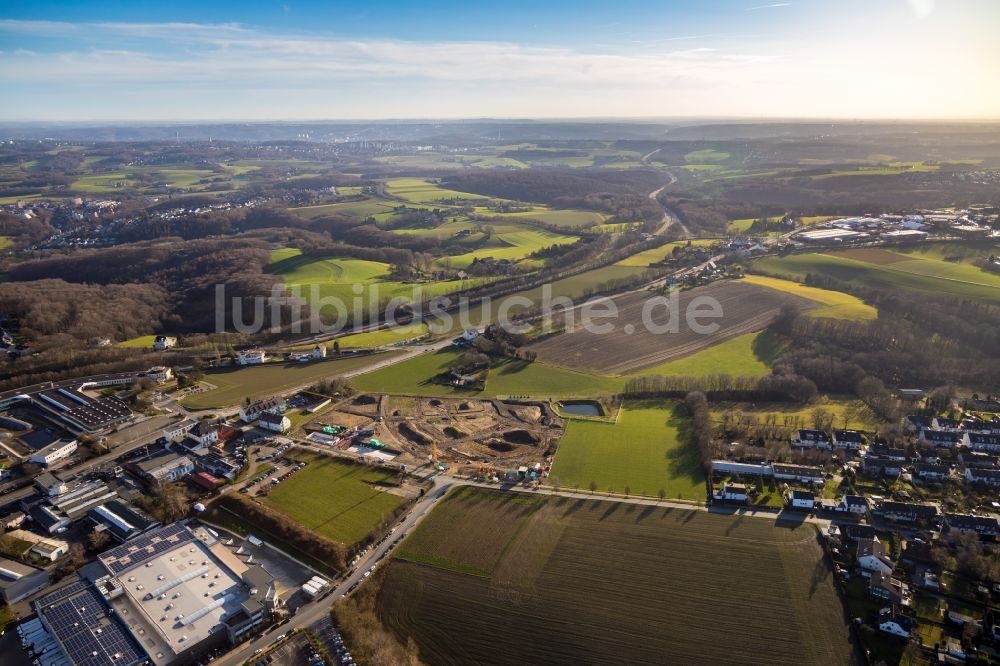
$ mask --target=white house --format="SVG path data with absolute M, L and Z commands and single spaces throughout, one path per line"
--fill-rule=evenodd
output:
M 219 437 L 219 425 L 202 420 L 200 421 L 189 431 L 188 436 L 203 446 L 208 446 L 218 441 Z
M 967 467 L 965 470 L 965 480 L 970 483 L 994 486 L 1000 486 L 1000 470 L 992 469 L 984 469 Z
M 862 496 L 849 495 L 845 495 L 839 501 L 835 509 L 837 511 L 851 513 L 859 515 L 866 515 L 869 510 L 868 499 Z
M 164 428 L 162 432 L 168 448 L 172 442 L 179 442 L 196 426 L 198 422 L 191 419 L 186 419 L 177 422 Z
M 78 449 L 78 441 L 74 439 L 72 440 L 58 440 L 34 452 L 29 458 L 30 462 L 46 465 L 50 465 L 58 461 L 69 457 Z
M 982 452 L 1000 452 L 1000 435 L 989 433 L 981 433 L 971 432 L 966 435 L 966 440 L 970 450 Z
M 260 415 L 258 422 L 259 426 L 266 429 L 281 433 L 286 432 L 291 426 L 291 421 L 285 416 L 281 414 L 277 414 L 270 412 L 266 412 Z
M 264 412 L 283 413 L 286 406 L 285 401 L 277 397 L 272 397 L 251 402 L 241 406 L 239 414 L 242 421 L 249 423 L 259 419 Z
M 813 510 L 815 507 L 815 496 L 813 492 L 795 490 L 790 493 L 790 505 L 792 508 L 799 509 Z
M 156 351 L 164 351 L 177 345 L 177 338 L 163 335 L 158 335 L 154 340 L 153 349 Z
M 797 437 L 791 443 L 792 447 L 809 448 L 814 448 L 832 450 L 832 442 L 829 436 L 825 432 L 817 430 L 800 429 L 797 433 Z
M 740 502 L 747 502 L 747 485 L 735 483 L 727 483 L 723 488 L 721 496 L 721 499 L 725 501 Z
M 858 539 L 857 560 L 862 570 L 869 572 L 880 571 L 885 575 L 891 575 L 894 568 L 892 561 L 887 556 L 883 545 L 876 537 L 869 539 Z
M 242 350 L 238 352 L 236 362 L 240 365 L 247 365 L 264 364 L 266 357 L 266 353 L 260 349 L 251 349 L 247 350 Z
M 171 368 L 164 366 L 153 366 L 144 374 L 149 378 L 161 384 L 166 382 L 173 378 L 173 374 Z

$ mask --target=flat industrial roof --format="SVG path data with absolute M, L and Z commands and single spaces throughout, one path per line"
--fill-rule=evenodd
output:
M 155 664 L 170 662 L 177 654 L 204 640 L 222 623 L 222 618 L 238 613 L 243 602 L 249 598 L 249 588 L 215 556 L 207 544 L 196 538 L 189 538 L 117 575 L 125 593 L 112 602 L 134 634 L 138 636 Z

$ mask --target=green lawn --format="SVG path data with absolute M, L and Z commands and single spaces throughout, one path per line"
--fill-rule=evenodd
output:
M 182 399 L 183 405 L 189 409 L 202 410 L 238 405 L 248 396 L 252 399 L 286 391 L 291 388 L 313 382 L 322 378 L 336 376 L 377 362 L 390 356 L 399 355 L 400 351 L 389 351 L 381 354 L 359 356 L 304 363 L 276 363 L 210 372 L 205 373 L 204 381 L 218 387 L 209 391 L 192 394 Z
M 836 254 L 805 253 L 780 257 L 766 257 L 755 261 L 754 266 L 763 272 L 776 276 L 803 280 L 808 273 L 820 273 L 842 280 L 884 289 L 901 289 L 916 292 L 970 299 L 992 304 L 1000 304 L 1000 275 L 985 272 L 969 264 L 951 263 L 930 258 L 915 258 L 905 255 L 902 261 L 878 264 L 850 258 L 849 251 Z
M 425 333 L 426 327 L 422 324 L 413 324 L 393 328 L 355 334 L 338 338 L 337 341 L 342 349 L 351 348 L 369 348 L 392 344 L 420 336 Z
M 508 231 L 494 234 L 486 244 L 470 252 L 441 259 L 435 262 L 439 265 L 447 264 L 456 268 L 466 267 L 478 258 L 492 257 L 497 260 L 506 259 L 513 261 L 523 260 L 529 255 L 545 247 L 570 244 L 576 241 L 578 237 L 553 233 L 548 231 L 522 228 L 512 231 Z
M 742 335 L 691 355 L 674 360 L 634 373 L 635 376 L 669 375 L 680 376 L 705 376 L 715 374 L 726 374 L 734 376 L 764 376 L 771 372 L 770 364 L 780 355 L 781 348 L 772 335 L 763 331 Z
M 152 348 L 156 337 L 156 335 L 145 335 L 120 342 L 118 346 L 129 348 Z
M 334 541 L 350 545 L 363 539 L 404 501 L 400 496 L 377 489 L 377 484 L 392 484 L 395 474 L 392 470 L 340 462 L 322 455 L 309 455 L 297 451 L 292 455 L 297 459 L 310 461 L 307 466 L 273 488 L 263 500 L 265 504 L 287 515 L 296 522 Z
M 613 424 L 579 420 L 569 420 L 555 457 L 550 479 L 556 478 L 563 487 L 589 488 L 591 482 L 595 482 L 599 491 L 606 491 L 609 487 L 619 493 L 628 485 L 632 494 L 656 495 L 662 487 L 668 497 L 696 500 L 705 498 L 705 477 L 699 463 L 697 451 L 689 439 L 688 420 L 679 414 L 676 403 L 660 401 L 625 402 L 617 423 Z

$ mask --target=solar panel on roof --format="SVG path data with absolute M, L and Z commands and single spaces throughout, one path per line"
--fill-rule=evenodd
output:
M 109 664 L 128 666 L 141 662 L 147 657 L 121 624 L 114 618 L 101 595 L 87 583 L 80 581 L 39 599 L 40 612 L 52 630 L 53 634 L 74 666 L 105 666 Z
M 137 537 L 126 543 L 103 554 L 99 557 L 111 573 L 116 575 L 128 569 L 141 564 L 163 552 L 183 542 L 194 538 L 190 531 L 182 524 L 176 523 L 152 531 Z

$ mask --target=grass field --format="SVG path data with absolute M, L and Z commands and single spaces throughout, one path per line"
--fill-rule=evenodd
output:
M 848 625 L 812 525 L 777 525 L 767 520 L 720 516 L 692 510 L 546 497 L 464 488 L 446 497 L 401 546 L 387 567 L 375 609 L 383 624 L 405 641 L 412 637 L 425 664 L 613 664 L 617 665 L 758 663 L 779 666 L 822 666 L 854 663 Z
M 483 200 L 491 198 L 482 195 L 446 189 L 427 180 L 416 178 L 399 178 L 386 181 L 387 191 L 390 195 L 415 203 L 429 203 L 449 199 Z
M 295 451 L 294 458 L 309 461 L 307 466 L 273 488 L 263 500 L 265 504 L 283 513 L 296 522 L 334 541 L 350 545 L 363 539 L 404 501 L 401 496 L 377 488 L 378 484 L 394 485 L 395 473 L 386 469 L 340 462 L 326 456 Z
M 809 309 L 804 312 L 809 316 L 856 320 L 865 320 L 877 318 L 877 310 L 854 296 L 840 292 L 812 287 L 799 283 L 766 276 L 748 275 L 742 279 L 750 283 L 803 297 L 821 304 L 821 307 Z
M 754 266 L 759 270 L 770 275 L 801 280 L 809 273 L 825 274 L 841 280 L 884 289 L 900 289 L 943 296 L 962 298 L 993 304 L 1000 304 L 1000 275 L 985 272 L 970 264 L 945 262 L 931 256 L 919 257 L 878 250 L 876 254 L 868 250 L 849 250 L 829 254 L 811 253 L 791 255 L 784 257 L 767 257 L 755 261 Z
M 730 158 L 730 153 L 713 149 L 703 149 L 701 150 L 693 151 L 686 154 L 684 158 L 687 163 L 700 164 L 713 163 L 722 162 Z
M 127 348 L 144 348 L 151 349 L 157 336 L 155 335 L 146 335 L 119 342 L 119 346 Z
M 391 328 L 354 334 L 336 339 L 342 349 L 353 348 L 370 348 L 385 345 L 389 345 L 423 335 L 426 331 L 426 327 L 422 324 L 413 324 Z
M 725 411 L 736 411 L 754 415 L 760 423 L 771 420 L 776 426 L 813 428 L 813 412 L 818 408 L 827 411 L 833 416 L 833 424 L 835 428 L 847 428 L 867 430 L 873 430 L 883 425 L 871 410 L 860 401 L 855 399 L 834 398 L 822 395 L 816 402 L 806 406 L 799 406 L 780 403 L 757 403 L 753 404 L 716 402 L 712 404 L 711 413 L 714 421 L 721 421 Z
M 744 334 L 685 357 L 663 363 L 632 374 L 631 376 L 663 375 L 688 376 L 704 376 L 716 374 L 726 374 L 734 376 L 764 376 L 771 372 L 770 364 L 780 355 L 781 348 L 772 336 L 765 331 Z
M 274 363 L 205 373 L 204 382 L 215 385 L 215 389 L 187 396 L 181 402 L 186 408 L 199 410 L 220 408 L 239 404 L 248 396 L 252 399 L 277 393 L 327 377 L 334 376 L 361 368 L 390 356 L 399 355 L 399 351 L 389 351 L 375 356 L 367 355 L 307 363 L 282 364 Z
M 492 257 L 497 260 L 505 259 L 513 261 L 520 261 L 537 251 L 550 246 L 571 244 L 577 240 L 576 236 L 558 234 L 543 230 L 519 228 L 494 234 L 485 245 L 469 252 L 440 259 L 436 263 L 441 265 L 447 264 L 456 268 L 466 267 L 477 258 Z
M 610 489 L 620 493 L 629 485 L 632 494 L 655 496 L 662 487 L 667 497 L 694 500 L 705 499 L 705 481 L 696 450 L 688 434 L 688 420 L 679 414 L 677 404 L 670 402 L 636 401 L 623 404 L 617 424 L 568 419 L 564 438 L 560 441 L 549 479 L 557 478 L 564 487 L 578 486 L 584 490 L 594 481 L 601 492 Z
M 13 245 L 14 241 L 13 237 L 7 236 L 0 236 L 0 250 L 5 249 Z

